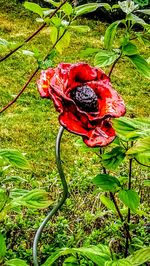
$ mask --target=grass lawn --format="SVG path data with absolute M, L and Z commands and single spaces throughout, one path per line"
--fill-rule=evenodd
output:
M 110 234 L 118 240 L 120 235 L 117 231 L 120 226 L 117 221 L 110 229 L 110 222 L 114 219 L 110 213 L 106 211 L 100 202 L 99 198 L 100 194 L 93 186 L 91 182 L 92 177 L 99 173 L 100 169 L 99 156 L 89 148 L 87 152 L 83 152 L 79 144 L 80 137 L 69 133 L 65 132 L 63 137 L 62 146 L 62 156 L 63 164 L 69 186 L 70 196 L 65 205 L 59 212 L 58 217 L 54 217 L 45 230 L 41 239 L 41 246 L 40 251 L 43 255 L 43 259 L 57 247 L 77 245 L 76 246 L 95 244 L 99 242 L 108 243 L 110 238 Z M 15 184 L 10 184 L 9 188 L 15 187 L 28 189 L 39 188 L 43 188 L 50 192 L 51 199 L 55 202 L 58 198 L 61 191 L 61 187 L 55 163 L 55 140 L 59 127 L 58 118 L 58 114 L 54 109 L 52 101 L 41 99 L 36 87 L 36 81 L 39 77 L 40 73 L 38 73 L 21 96 L 14 105 L 7 109 L 0 117 L 0 148 L 13 148 L 25 153 L 31 168 L 27 171 L 16 170 L 12 168 L 7 169 L 7 174 L 12 175 L 18 175 L 25 178 L 27 182 Z M 114 70 L 111 79 L 114 88 L 121 94 L 125 101 L 127 109 L 127 116 L 136 117 L 146 117 L 150 114 L 149 94 L 150 82 L 141 76 L 136 70 L 130 62 L 121 60 Z M 31 249 L 32 245 L 33 237 L 37 228 L 48 210 L 38 211 L 23 209 L 23 212 L 16 214 L 13 212 L 7 217 L 7 221 L 2 224 L 3 230 L 7 235 L 8 241 L 8 247 L 7 258 L 19 257 L 27 260 L 32 265 Z M 25 56 L 20 48 L 20 50 L 4 61 L 0 65 L 0 109 L 8 103 L 20 90 L 25 83 L 31 73 L 37 66 L 35 59 L 29 56 Z M 21 42 L 35 30 L 39 27 L 35 20 L 36 16 L 11 3 L 2 3 L 3 7 L 0 19 L 0 24 L 1 38 L 14 42 Z M 85 34 L 72 33 L 70 48 L 65 50 L 63 54 L 59 55 L 55 60 L 56 65 L 60 62 L 75 62 L 86 61 L 93 66 L 93 56 L 85 59 L 80 57 L 80 51 L 88 47 L 102 47 L 101 36 L 105 31 L 106 25 L 98 21 L 83 19 L 78 19 L 78 23 L 88 25 L 92 30 Z M 24 50 L 38 48 L 44 57 L 51 46 L 49 29 L 45 28 L 35 38 L 23 47 Z M 144 219 L 138 223 L 136 235 L 137 233 L 138 237 L 134 244 L 133 249 L 137 245 L 141 246 L 148 243 L 148 235 L 145 230 L 142 236 L 141 226 L 145 224 Z M 147 178 L 148 174 L 144 167 L 140 167 L 134 162 L 135 171 L 134 172 L 135 187 L 139 185 L 142 178 Z M 139 47 L 145 59 L 149 57 L 147 47 Z M 118 174 L 127 175 L 127 169 L 122 166 L 118 169 Z M 0 46 L 0 52 L 1 56 L 5 55 L 8 51 L 4 46 Z M 142 200 L 146 212 L 147 206 L 143 196 Z M 143 189 L 142 193 L 148 193 L 148 190 Z M 120 252 L 120 247 L 118 243 L 118 252 Z M 108 73 L 108 68 L 104 70 Z

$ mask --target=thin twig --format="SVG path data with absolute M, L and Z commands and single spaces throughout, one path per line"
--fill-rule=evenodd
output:
M 13 50 L 11 51 L 6 55 L 2 58 L 1 57 L 0 62 L 4 61 L 6 59 L 14 53 L 19 49 L 25 44 L 28 42 L 35 36 L 46 26 L 46 22 L 44 23 L 33 33 L 26 39 L 24 40 L 25 41 Z M 49 19 L 51 19 L 57 12 L 67 1 L 68 0 L 64 0 L 54 11 L 50 16 Z
M 108 75 L 108 77 L 110 77 L 114 68 L 116 64 L 119 60 L 121 58 L 121 54 L 114 62 L 112 65 Z

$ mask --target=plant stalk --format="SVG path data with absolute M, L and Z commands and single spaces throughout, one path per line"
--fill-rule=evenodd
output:
M 43 230 L 47 223 L 52 217 L 61 207 L 64 203 L 66 200 L 68 196 L 68 188 L 67 184 L 63 170 L 61 162 L 60 153 L 60 144 L 64 128 L 61 126 L 58 133 L 56 141 L 55 151 L 57 167 L 61 181 L 63 188 L 63 194 L 61 200 L 58 201 L 58 202 L 48 214 L 44 220 L 41 224 L 37 231 L 34 239 L 33 248 L 33 258 L 34 266 L 38 266 L 39 265 L 37 255 L 37 248 L 39 240 Z

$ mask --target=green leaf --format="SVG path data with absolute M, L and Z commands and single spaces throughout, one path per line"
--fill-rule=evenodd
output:
M 80 52 L 80 56 L 85 57 L 86 57 L 98 52 L 100 49 L 98 48 L 88 48 L 84 50 L 81 50 Z
M 110 65 L 118 58 L 119 58 L 120 54 L 115 52 L 116 51 L 101 50 L 101 51 L 97 53 L 94 59 L 94 65 L 98 67 L 104 67 Z
M 130 14 L 128 17 L 128 20 L 130 20 L 134 22 L 135 23 L 140 24 L 144 26 L 146 26 L 147 25 L 145 21 L 139 17 L 134 14 Z
M 13 199 L 12 204 L 13 206 L 20 205 L 28 207 L 28 208 L 39 209 L 47 208 L 52 202 L 49 198 L 49 193 L 43 190 L 39 189 L 34 189 L 24 194 L 23 196 L 19 197 Z
M 142 10 L 143 9 L 135 11 L 137 12 L 144 13 L 144 14 L 149 15 L 150 15 L 150 9 L 146 9 Z
M 129 55 L 127 56 L 133 55 L 138 53 L 138 51 L 136 45 L 135 45 L 130 42 L 129 43 L 122 47 L 122 51 L 124 55 Z
M 134 0 L 134 2 L 138 4 L 138 5 L 143 7 L 144 6 L 148 5 L 149 4 L 149 0 Z
M 63 10 L 65 14 L 69 16 L 70 15 L 73 13 L 73 9 L 71 5 L 72 4 L 66 3 L 62 6 L 61 10 Z
M 129 14 L 135 10 L 138 6 L 139 5 L 137 5 L 132 1 L 124 1 L 122 2 L 118 1 L 118 3 L 120 7 L 124 13 Z
M 69 27 L 67 28 L 77 32 L 82 33 L 84 33 L 90 31 L 90 28 L 88 26 L 84 25 L 78 25 L 80 26 L 76 25 L 78 26 L 74 25 L 76 26 L 69 25 L 71 26 L 67 26 Z
M 38 14 L 38 16 L 39 14 L 41 18 L 43 15 L 43 11 L 42 7 L 35 3 L 33 3 L 25 1 L 24 3 L 24 7 L 29 10 L 33 12 Z
M 129 56 L 128 57 L 140 73 L 147 78 L 150 78 L 150 66 L 145 59 L 141 56 L 136 54 L 137 55 L 133 55 Z
M 150 166 L 150 137 L 144 137 L 146 138 L 139 139 L 134 146 L 129 149 L 126 153 L 127 155 L 131 155 L 135 158 L 142 164 L 147 165 L 145 166 Z
M 100 199 L 101 201 L 106 207 L 114 212 L 116 212 L 116 209 L 114 204 L 109 198 L 104 195 L 100 195 Z
M 76 258 L 72 256 L 68 257 L 68 258 L 64 260 L 63 265 L 64 266 L 78 266 L 78 262 Z
M 108 8 L 109 6 L 109 4 L 103 3 L 89 3 L 87 4 L 86 4 L 75 7 L 75 14 L 76 16 L 80 16 L 94 11 L 99 7 L 104 7 Z
M 5 255 L 6 253 L 6 245 L 4 236 L 0 233 L 0 263 L 1 261 Z
M 146 179 L 148 180 L 144 180 L 143 185 L 146 186 L 150 187 L 150 179 Z
M 112 23 L 106 30 L 104 37 L 104 45 L 106 49 L 111 49 L 111 48 L 113 44 L 116 33 L 117 28 L 119 24 L 121 21 L 116 21 Z
M 12 165 L 22 169 L 29 169 L 29 164 L 25 157 L 18 151 L 9 149 L 0 149 L 0 157 L 4 158 L 2 159 L 7 159 Z
M 10 259 L 12 260 L 7 260 L 5 263 L 5 265 L 10 266 L 29 266 L 24 260 L 18 259 Z
M 130 256 L 127 257 L 128 261 L 133 265 L 135 266 L 142 265 L 146 262 L 150 261 L 150 247 L 147 247 L 140 249 L 135 252 Z
M 1 189 L 0 190 L 0 213 L 1 211 L 5 205 L 8 198 L 8 196 L 5 190 Z
M 61 54 L 63 54 L 61 53 L 65 50 L 64 49 L 68 47 L 70 42 L 70 32 L 67 31 L 63 36 L 64 31 L 64 29 L 62 28 L 60 28 L 59 33 L 59 39 L 62 35 L 63 37 L 59 40 L 59 41 L 55 47 L 57 51 Z
M 114 261 L 110 261 L 109 263 L 109 261 L 105 263 L 105 266 L 133 266 L 133 264 L 132 264 L 126 259 L 121 259 Z
M 104 191 L 115 192 L 119 190 L 121 186 L 119 181 L 116 177 L 106 174 L 99 174 L 93 179 L 93 183 L 98 186 Z
M 103 166 L 110 170 L 114 170 L 121 164 L 125 157 L 125 150 L 121 147 L 116 147 L 111 150 L 111 151 L 106 153 L 101 156 L 102 158 L 102 162 Z
M 136 119 L 124 117 L 119 118 L 113 119 L 113 127 L 117 133 L 118 136 L 122 139 L 126 141 L 133 140 L 137 138 L 142 137 L 142 138 L 150 135 L 150 120 L 149 118 L 145 119 Z
M 50 27 L 50 38 L 52 42 L 52 44 L 55 44 L 56 40 L 57 42 L 58 32 L 57 27 L 53 26 L 54 27 Z
M 53 265 L 54 262 L 61 256 L 67 255 L 70 254 L 75 254 L 77 253 L 86 257 L 96 264 L 96 265 L 103 266 L 104 266 L 106 261 L 110 260 L 110 253 L 108 247 L 107 247 L 103 245 L 98 245 L 100 246 L 93 246 L 86 248 L 87 247 L 75 248 L 63 248 L 53 253 L 46 261 L 42 266 L 48 266 Z
M 139 196 L 137 192 L 133 190 L 120 190 L 118 195 L 121 201 L 129 208 L 134 212 L 135 212 L 139 205 L 140 201 L 140 200 Z
M 22 53 L 25 55 L 34 57 L 32 56 L 34 56 L 34 52 L 33 52 L 29 50 L 22 50 Z

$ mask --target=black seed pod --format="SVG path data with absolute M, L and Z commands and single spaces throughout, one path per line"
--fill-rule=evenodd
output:
M 79 87 L 77 87 L 71 91 L 70 95 L 71 97 L 79 108 L 84 111 L 89 112 L 97 112 L 98 110 L 98 100 L 97 96 L 94 91 L 93 89 L 86 85 L 83 86 Z

